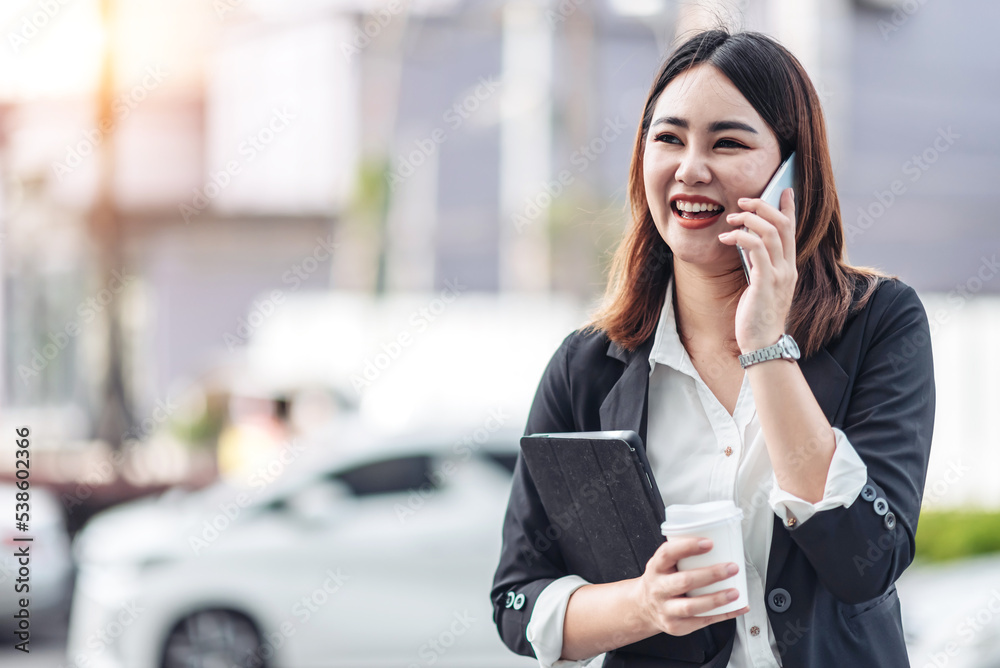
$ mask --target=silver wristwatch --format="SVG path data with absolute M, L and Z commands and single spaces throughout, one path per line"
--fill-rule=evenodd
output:
M 800 356 L 800 352 L 798 346 L 792 337 L 787 334 L 783 334 L 775 344 L 739 356 L 739 362 L 744 369 L 754 364 L 765 361 L 775 359 L 799 360 Z

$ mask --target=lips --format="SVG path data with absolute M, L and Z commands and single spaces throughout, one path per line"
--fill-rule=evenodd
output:
M 705 196 L 677 194 L 670 199 L 670 207 L 674 217 L 682 227 L 689 229 L 702 229 L 715 223 L 725 210 L 721 204 Z

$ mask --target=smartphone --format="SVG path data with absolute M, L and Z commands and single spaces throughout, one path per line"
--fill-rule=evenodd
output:
M 795 167 L 795 152 L 792 152 L 786 160 L 780 165 L 760 196 L 763 201 L 779 209 L 780 196 L 786 188 L 794 187 Z M 750 271 L 751 265 L 748 254 L 741 246 L 737 245 L 737 247 L 748 284 L 750 283 Z M 748 230 L 744 226 L 742 230 Z

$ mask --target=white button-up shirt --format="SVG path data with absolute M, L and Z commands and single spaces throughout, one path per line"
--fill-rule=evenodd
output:
M 793 515 L 799 523 L 807 521 L 816 512 L 852 504 L 867 481 L 867 468 L 841 430 L 834 428 L 836 448 L 829 470 L 823 498 L 813 505 L 781 489 L 776 481 L 758 419 L 749 379 L 745 373 L 734 412 L 731 416 L 700 377 L 677 333 L 672 297 L 673 282 L 671 278 L 649 357 L 650 369 L 646 452 L 665 505 L 689 504 L 732 499 L 742 510 L 745 565 L 750 612 L 736 618 L 736 637 L 729 668 L 772 668 L 782 665 L 768 617 L 764 590 L 774 513 L 784 521 Z M 583 661 L 561 661 L 564 618 L 570 594 L 589 582 L 573 574 L 551 582 L 537 598 L 526 632 L 541 667 L 600 667 L 605 654 Z

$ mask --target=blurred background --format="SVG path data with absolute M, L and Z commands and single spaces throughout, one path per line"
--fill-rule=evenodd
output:
M 0 491 L 14 504 L 15 427 L 30 428 L 33 554 L 31 655 L 15 652 L 8 632 L 0 656 L 10 666 L 123 666 L 532 665 L 504 649 L 491 622 L 488 595 L 516 442 L 543 368 L 565 335 L 583 323 L 603 291 L 606 267 L 626 224 L 625 192 L 631 147 L 651 78 L 676 37 L 719 23 L 773 34 L 804 62 L 823 102 L 851 261 L 895 274 L 919 291 L 931 323 L 938 397 L 934 442 L 914 565 L 899 583 L 913 666 L 1000 666 L 1000 433 L 988 407 L 1000 405 L 1000 277 L 996 176 L 1000 171 L 1000 135 L 990 130 L 1000 110 L 1000 52 L 992 41 L 1000 6 L 986 0 L 549 0 L 299 0 L 7 0 L 0 12 Z M 14 614 L 14 529 L 5 518 L 0 569 L 4 619 Z

